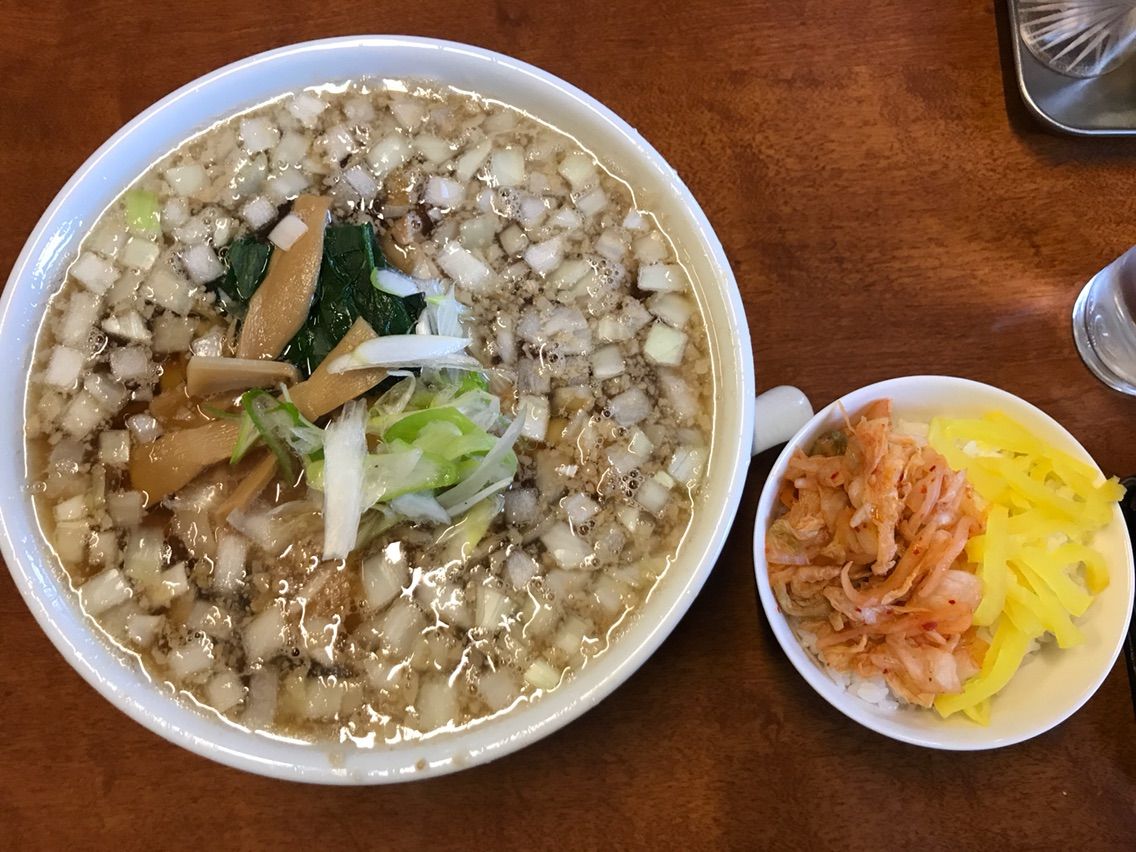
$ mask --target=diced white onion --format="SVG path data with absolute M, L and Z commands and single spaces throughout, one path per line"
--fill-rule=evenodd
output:
M 274 602 L 266 609 L 251 619 L 243 628 L 241 635 L 246 655 L 251 663 L 269 659 L 285 648 L 287 640 L 287 626 L 281 607 Z
M 162 552 L 164 543 L 160 534 L 151 529 L 139 528 L 131 533 L 126 549 L 123 570 L 136 586 L 146 587 L 159 582 L 162 565 Z
M 222 357 L 225 350 L 225 335 L 220 327 L 214 327 L 210 332 L 194 340 L 190 347 L 191 354 L 205 358 L 215 358 Z
M 635 500 L 642 508 L 655 515 L 659 515 L 665 507 L 670 496 L 670 490 L 661 482 L 653 477 L 642 482 L 635 493 Z
M 622 226 L 628 230 L 642 230 L 646 228 L 648 223 L 647 220 L 640 211 L 633 209 L 628 212 L 623 221 Z
M 170 670 L 178 680 L 183 680 L 203 672 L 211 668 L 213 663 L 212 643 L 205 639 L 192 641 L 184 645 L 173 648 L 167 656 L 167 664 Z
M 251 674 L 246 704 L 241 717 L 241 723 L 252 730 L 262 729 L 270 725 L 275 719 L 279 685 L 278 677 L 275 671 L 262 669 Z
M 454 173 L 458 180 L 468 183 L 484 162 L 490 151 L 490 141 L 482 139 L 479 143 L 462 153 L 456 161 Z
M 565 206 L 556 211 L 549 220 L 549 224 L 554 227 L 569 230 L 573 230 L 578 228 L 583 224 L 583 220 L 579 213 L 573 208 Z
M 164 615 L 149 615 L 139 612 L 132 612 L 127 616 L 126 625 L 126 634 L 130 642 L 137 647 L 146 648 L 152 645 L 164 621 Z
M 592 588 L 592 594 L 601 608 L 610 615 L 615 615 L 623 609 L 629 590 L 627 585 L 609 575 L 602 575 Z
M 208 184 L 208 177 L 203 165 L 196 163 L 168 168 L 164 173 L 164 177 L 176 194 L 183 197 L 192 197 L 201 191 Z
M 577 151 L 572 151 L 563 158 L 558 168 L 558 173 L 568 181 L 574 191 L 580 191 L 595 184 L 598 179 L 598 174 L 594 160 L 583 152 Z
M 412 149 L 405 137 L 395 132 L 382 138 L 371 147 L 367 154 L 367 161 L 380 179 L 406 162 L 412 154 Z
M 666 291 L 680 291 L 686 289 L 686 275 L 682 268 L 676 264 L 651 263 L 640 266 L 637 283 L 641 290 L 661 292 Z
M 610 344 L 595 351 L 592 357 L 592 372 L 597 379 L 604 380 L 623 374 L 625 368 L 625 362 L 621 351 L 618 345 Z
M 275 174 L 267 181 L 266 192 L 270 199 L 280 204 L 301 194 L 309 186 L 309 181 L 302 170 L 294 167 Z
M 437 166 L 449 160 L 453 152 L 449 142 L 432 134 L 419 134 L 414 141 L 414 147 L 420 153 L 433 165 Z
M 234 533 L 223 533 L 218 536 L 216 556 L 214 560 L 212 582 L 213 588 L 224 594 L 231 594 L 238 591 L 245 579 L 248 542 L 244 537 Z
M 162 314 L 153 320 L 153 348 L 156 353 L 165 353 L 184 352 L 190 345 L 193 338 L 196 323 L 192 318 L 167 314 Z
M 652 409 L 651 402 L 642 389 L 637 386 L 633 386 L 610 400 L 609 406 L 613 417 L 620 426 L 629 427 L 634 425 L 649 415 Z
M 442 270 L 460 285 L 475 291 L 484 290 L 493 276 L 490 268 L 456 241 L 450 241 L 443 247 L 437 261 Z
M 65 500 L 57 504 L 53 509 L 53 515 L 56 522 L 61 522 L 81 519 L 87 515 L 87 508 L 86 497 L 80 494 Z
M 499 226 L 500 219 L 493 214 L 483 214 L 463 221 L 459 228 L 460 240 L 463 246 L 469 249 L 478 248 L 483 249 L 491 244 Z
M 419 713 L 419 725 L 423 731 L 429 731 L 444 727 L 460 718 L 460 709 L 458 695 L 454 688 L 450 686 L 447 678 L 440 675 L 430 675 L 423 678 L 415 703 Z
M 583 565 L 592 554 L 592 549 L 587 541 L 576 535 L 566 522 L 557 522 L 548 529 L 541 537 L 542 542 L 559 566 L 566 569 L 578 568 Z
M 656 322 L 651 328 L 643 346 L 643 352 L 646 358 L 655 364 L 672 366 L 682 363 L 687 337 L 685 333 L 660 322 Z
M 270 232 L 268 238 L 272 243 L 282 250 L 287 251 L 307 232 L 308 226 L 300 217 L 294 214 L 289 214 L 280 220 Z
M 616 513 L 617 517 L 620 522 L 629 532 L 633 533 L 640 527 L 642 520 L 640 510 L 631 505 L 622 505 L 617 508 Z
M 424 193 L 424 200 L 429 204 L 442 208 L 452 208 L 458 206 L 464 198 L 465 187 L 460 183 L 452 179 L 434 175 L 427 180 Z
M 108 259 L 114 259 L 124 245 L 127 238 L 126 228 L 120 222 L 107 221 L 95 229 L 88 239 L 88 246 L 93 250 Z M 172 203 L 185 207 L 185 202 L 180 199 L 171 199 L 165 206 L 161 214 L 161 220 L 164 224 L 172 215 L 169 208 Z
M 160 255 L 160 249 L 158 245 L 140 237 L 132 236 L 127 242 L 121 254 L 120 260 L 126 266 L 139 271 L 148 271 Z
M 90 335 L 99 316 L 100 309 L 98 296 L 89 292 L 79 291 L 73 293 L 64 312 L 59 329 L 60 342 L 66 345 L 82 349 L 86 347 L 89 341 Z
M 607 206 L 608 200 L 606 192 L 600 187 L 596 187 L 589 191 L 576 202 L 576 209 L 586 217 L 597 214 Z
M 693 314 L 694 306 L 684 297 L 672 292 L 660 292 L 648 299 L 646 305 L 647 309 L 658 318 L 677 329 L 682 329 Z
M 524 674 L 524 680 L 537 689 L 546 690 L 553 690 L 559 685 L 562 674 L 543 659 L 539 659 L 530 665 Z
M 327 130 L 319 141 L 329 159 L 337 163 L 343 160 L 355 151 L 355 141 L 350 131 L 346 126 L 339 124 Z
M 529 241 L 528 237 L 518 225 L 512 224 L 500 233 L 499 238 L 502 247 L 509 255 L 514 256 L 520 255 L 525 249 Z
M 523 256 L 526 263 L 539 275 L 546 276 L 560 264 L 563 258 L 563 241 L 561 237 L 557 236 L 542 242 L 530 245 L 524 252 Z
M 196 284 L 203 284 L 215 280 L 223 275 L 225 270 L 212 247 L 205 242 L 191 247 L 182 253 L 182 263 L 190 277 Z
M 515 187 L 524 183 L 524 158 L 522 149 L 518 147 L 506 147 L 508 148 L 494 150 L 490 158 L 490 174 L 496 186 L 501 187 Z
M 107 511 L 115 525 L 121 527 L 134 527 L 141 524 L 143 517 L 143 495 L 137 491 L 127 491 L 125 492 L 108 494 L 106 499 Z
M 91 252 L 83 252 L 72 265 L 69 271 L 72 277 L 77 278 L 89 291 L 102 295 L 117 280 L 118 274 L 112 265 L 97 255 Z M 133 242 L 135 238 L 131 238 L 128 243 Z
M 81 565 L 85 560 L 88 542 L 91 537 L 90 521 L 85 519 L 61 522 L 56 525 L 52 543 L 57 554 L 64 563 L 71 565 Z
M 361 95 L 348 99 L 344 104 L 344 114 L 349 121 L 356 124 L 368 124 L 374 120 L 376 114 L 374 106 L 367 96 Z
M 300 92 L 295 95 L 286 106 L 287 110 L 306 127 L 310 129 L 314 127 L 320 114 L 327 108 L 328 104 L 310 92 Z
M 399 598 L 389 607 L 380 619 L 380 632 L 384 645 L 395 657 L 405 657 L 412 649 L 415 640 L 426 623 L 424 616 L 417 606 L 408 600 Z
M 539 571 L 539 565 L 535 559 L 523 550 L 518 548 L 511 551 L 506 559 L 505 566 L 505 576 L 513 587 L 518 590 L 523 589 Z
M 408 130 L 414 130 L 426 117 L 426 107 L 420 103 L 412 100 L 402 100 L 394 102 L 391 106 L 391 111 L 400 125 Z
M 549 210 L 542 197 L 526 196 L 521 200 L 516 218 L 526 230 L 532 230 L 539 226 Z
M 44 382 L 57 388 L 70 389 L 76 387 L 86 358 L 84 353 L 69 347 L 57 345 L 52 349 L 47 368 L 44 375 Z
M 489 632 L 495 632 L 503 626 L 503 620 L 513 613 L 515 607 L 511 599 L 500 590 L 491 585 L 485 584 L 477 588 L 476 612 L 475 619 L 477 628 Z
M 569 520 L 575 525 L 583 524 L 595 516 L 600 510 L 599 504 L 592 498 L 582 493 L 574 493 L 564 499 L 562 505 Z
M 524 418 L 525 424 L 521 432 L 522 436 L 534 441 L 544 441 L 550 418 L 550 408 L 548 399 L 544 397 L 531 395 L 522 395 L 518 401 L 518 409 L 524 409 L 525 414 Z
M 163 264 L 154 269 L 142 284 L 142 294 L 147 300 L 176 314 L 183 316 L 189 312 L 194 300 L 195 290 L 193 286 L 167 266 Z M 214 280 L 225 271 L 210 247 L 204 244 L 187 250 L 183 255 L 183 262 L 188 268 L 191 262 L 194 266 L 194 274 L 201 276 L 201 282 Z M 186 260 L 190 252 L 194 252 L 191 260 Z M 205 252 L 195 252 L 196 248 L 202 248 Z
M 126 425 L 138 443 L 144 444 L 152 442 L 162 435 L 163 431 L 159 423 L 152 415 L 141 413 L 127 418 Z
M 99 458 L 102 463 L 115 466 L 128 464 L 130 459 L 130 433 L 126 430 L 105 430 L 99 434 Z
M 632 245 L 636 259 L 642 264 L 654 264 L 663 262 L 667 258 L 668 250 L 661 236 L 657 232 L 653 232 L 635 239 Z
M 369 171 L 359 164 L 355 164 L 343 172 L 343 179 L 365 200 L 370 200 L 378 194 L 378 185 Z
M 85 391 L 89 392 L 106 414 L 115 414 L 125 402 L 128 393 L 123 385 L 106 374 L 98 373 L 91 373 L 86 376 L 83 383 Z
M 273 150 L 272 159 L 275 165 L 299 166 L 303 161 L 308 151 L 309 139 L 307 135 L 290 129 L 283 136 Z
M 595 249 L 599 254 L 608 259 L 615 262 L 619 262 L 623 257 L 626 251 L 626 248 L 622 240 L 616 232 L 609 228 L 602 232 L 600 236 L 595 243 Z
M 122 314 L 109 317 L 102 322 L 102 328 L 107 334 L 128 341 L 142 343 L 149 342 L 151 334 L 142 317 L 133 309 Z
M 395 543 L 362 562 L 361 573 L 363 590 L 369 607 L 373 610 L 382 609 L 401 594 L 403 589 L 409 582 L 409 568 L 401 551 Z
M 675 451 L 666 470 L 674 479 L 688 487 L 692 487 L 696 485 L 701 477 L 707 457 L 706 449 L 701 447 L 680 446 Z
M 520 488 L 511 490 L 505 494 L 505 513 L 510 524 L 516 526 L 529 526 L 537 520 L 538 510 L 538 500 L 536 490 L 531 488 Z
M 80 596 L 84 607 L 90 615 L 97 616 L 133 597 L 131 588 L 119 570 L 112 567 L 86 581 L 80 589 Z
M 277 207 L 264 196 L 256 196 L 242 207 L 240 213 L 242 217 L 253 230 L 258 230 L 269 224 L 277 216 Z
M 515 674 L 505 669 L 498 669 L 494 671 L 485 671 L 478 678 L 477 685 L 478 693 L 484 702 L 494 711 L 501 711 L 512 705 L 519 695 L 519 687 Z
M 226 670 L 213 676 L 206 684 L 204 688 L 205 697 L 209 705 L 218 712 L 225 713 L 229 711 L 243 700 L 246 690 L 237 674 L 230 670 Z
M 111 350 L 110 356 L 110 365 L 112 373 L 118 380 L 123 381 L 141 382 L 149 379 L 153 372 L 152 365 L 146 350 L 138 346 L 127 346 Z
M 354 401 L 345 406 L 340 416 L 324 429 L 324 462 L 323 516 L 324 526 L 323 559 L 345 559 L 355 546 L 359 523 L 363 510 L 363 483 L 367 445 L 365 429 L 366 419 L 366 407 L 362 402 Z
M 280 131 L 270 120 L 264 117 L 241 119 L 239 126 L 239 135 L 245 149 L 248 153 L 257 153 L 267 150 L 276 146 L 280 140 Z
M 74 437 L 84 438 L 101 423 L 105 416 L 105 412 L 96 399 L 88 392 L 84 391 L 77 395 L 67 407 L 61 420 L 61 424 L 64 430 Z

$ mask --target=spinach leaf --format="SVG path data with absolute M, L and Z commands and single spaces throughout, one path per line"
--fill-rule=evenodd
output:
M 360 315 L 382 336 L 409 333 L 425 305 L 424 297 L 417 295 L 402 299 L 380 291 L 371 284 L 372 271 L 386 264 L 377 249 L 373 226 L 369 223 L 332 225 L 325 230 L 324 254 L 312 308 L 305 324 L 289 344 L 283 356 L 309 375 L 342 338 Z
M 211 289 L 220 290 L 229 302 L 244 308 L 264 279 L 273 248 L 271 243 L 246 236 L 234 240 L 228 247 L 224 254 L 224 259 L 227 269 L 225 274 L 207 285 Z

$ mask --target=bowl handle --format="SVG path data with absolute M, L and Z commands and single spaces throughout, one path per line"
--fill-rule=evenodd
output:
M 787 442 L 802 428 L 814 414 L 813 407 L 803 392 L 795 387 L 782 385 L 775 387 L 757 396 L 755 404 L 755 423 L 752 450 L 754 455 L 781 443 Z

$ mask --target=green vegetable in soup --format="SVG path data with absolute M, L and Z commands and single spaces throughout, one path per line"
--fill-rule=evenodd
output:
M 225 275 L 208 285 L 212 289 L 220 290 L 227 298 L 229 302 L 244 309 L 266 276 L 268 265 L 273 249 L 273 244 L 250 237 L 242 237 L 232 242 L 223 255 L 227 269 Z
M 138 189 L 132 189 L 125 193 L 123 197 L 124 213 L 128 230 L 132 233 L 150 238 L 158 238 L 161 234 L 160 214 L 158 197 L 153 193 Z
M 373 227 L 370 223 L 330 225 L 325 233 L 324 254 L 315 296 L 307 321 L 283 354 L 303 372 L 310 374 L 335 346 L 358 317 L 365 319 L 380 336 L 410 333 L 425 305 L 421 295 L 399 298 L 377 289 L 372 282 L 372 273 L 385 264 L 377 249 Z

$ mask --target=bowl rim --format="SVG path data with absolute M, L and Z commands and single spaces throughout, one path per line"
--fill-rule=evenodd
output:
M 720 486 L 724 499 L 700 548 L 669 569 L 684 576 L 674 577 L 664 610 L 636 644 L 613 647 L 561 688 L 531 705 L 461 732 L 426 739 L 418 750 L 374 749 L 349 770 L 335 765 L 333 749 L 291 744 L 217 722 L 148 682 L 144 694 L 132 694 L 134 681 L 119 666 L 104 672 L 99 650 L 89 643 L 92 635 L 110 659 L 122 657 L 84 616 L 80 621 L 81 635 L 57 622 L 52 610 L 62 596 L 76 598 L 57 565 L 41 566 L 46 548 L 26 492 L 0 501 L 0 548 L 20 594 L 49 640 L 86 682 L 126 715 L 170 742 L 222 764 L 269 777 L 311 783 L 345 785 L 390 783 L 445 774 L 502 757 L 555 732 L 612 693 L 656 651 L 691 605 L 720 555 L 740 502 L 750 455 L 748 440 L 729 439 L 730 480 Z M 588 111 L 588 121 L 627 140 L 658 180 L 658 186 L 675 196 L 716 275 L 708 285 L 718 291 L 732 327 L 711 334 L 723 338 L 722 348 L 738 352 L 741 369 L 724 383 L 715 408 L 740 406 L 741 435 L 753 434 L 754 379 L 749 332 L 741 296 L 723 248 L 699 203 L 661 154 L 614 112 L 575 86 L 535 66 L 497 52 L 457 42 L 405 35 L 351 35 L 289 44 L 239 59 L 193 80 L 154 103 L 114 133 L 71 176 L 40 217 L 19 254 L 0 298 L 0 339 L 11 339 L 22 326 L 13 329 L 12 305 L 27 299 L 35 277 L 34 262 L 48 247 L 54 230 L 64 218 L 70 198 L 84 189 L 105 159 L 114 157 L 123 141 L 150 128 L 178 103 L 204 90 L 230 84 L 232 90 L 219 97 L 225 107 L 199 111 L 203 120 L 216 121 L 241 109 L 239 76 L 255 66 L 289 61 L 300 54 L 401 48 L 427 59 L 440 51 L 463 56 L 528 78 L 527 87 L 556 90 Z M 20 511 L 30 511 L 39 541 L 32 540 Z M 44 575 L 54 577 L 59 589 L 40 582 Z M 289 748 L 298 759 L 278 759 Z M 23 454 L 23 429 L 15 438 Z M 14 344 L 30 351 L 33 346 L 34 342 Z M 431 78 L 429 70 L 414 75 Z M 199 128 L 186 128 L 186 137 Z
M 754 570 L 762 611 L 782 651 L 799 674 L 827 703 L 852 720 L 882 736 L 920 747 L 949 751 L 979 751 L 1015 745 L 1040 735 L 1065 722 L 1092 698 L 1111 672 L 1124 646 L 1133 612 L 1136 575 L 1131 539 L 1119 505 L 1115 506 L 1113 519 L 1123 539 L 1124 574 L 1127 587 L 1124 624 L 1108 653 L 1108 661 L 1093 678 L 1091 685 L 1079 696 L 1052 716 L 1039 723 L 1001 738 L 976 736 L 972 741 L 944 740 L 871 712 L 867 703 L 836 685 L 803 647 L 777 603 L 768 580 L 768 568 L 764 551 L 764 538 L 771 516 L 773 499 L 790 457 L 800 445 L 851 396 L 864 398 L 892 396 L 896 389 L 908 385 L 940 385 L 945 389 L 969 389 L 1003 398 L 1024 407 L 1068 441 L 1068 446 L 1100 471 L 1100 467 L 1080 442 L 1064 426 L 1033 403 L 994 385 L 956 376 L 919 374 L 885 379 L 844 393 L 816 413 L 782 450 L 770 470 L 759 497 L 755 518 L 753 541 Z M 975 726 L 975 734 L 987 729 Z

